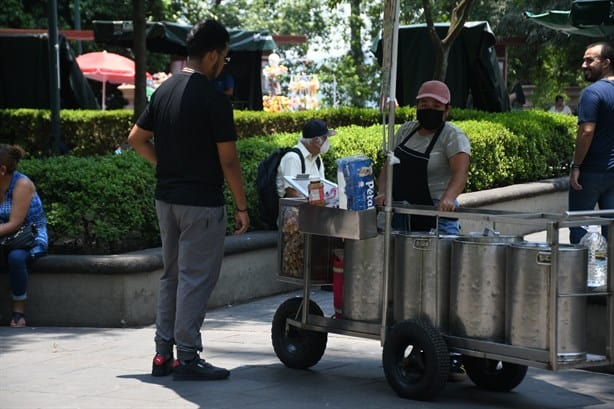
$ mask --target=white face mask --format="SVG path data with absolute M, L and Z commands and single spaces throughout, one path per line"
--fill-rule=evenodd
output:
M 327 138 L 321 146 L 320 149 L 320 154 L 324 154 L 329 150 L 330 146 L 329 140 Z

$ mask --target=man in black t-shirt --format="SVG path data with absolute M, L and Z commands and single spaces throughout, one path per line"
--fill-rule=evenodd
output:
M 227 60 L 229 34 L 223 26 L 214 20 L 207 20 L 194 26 L 187 38 L 188 60 L 186 67 L 161 84 L 151 97 L 149 105 L 131 130 L 128 141 L 139 154 L 156 166 L 156 208 L 162 241 L 164 272 L 161 278 L 156 323 L 156 352 L 152 367 L 152 376 L 163 376 L 172 373 L 175 380 L 194 379 L 225 379 L 230 375 L 228 370 L 211 365 L 198 355 L 203 349 L 200 329 L 204 319 L 209 298 L 219 277 L 224 250 L 226 223 L 223 189 L 225 179 L 231 191 L 235 204 L 236 235 L 248 231 L 249 221 L 242 175 L 236 147 L 237 138 L 230 101 L 225 95 L 215 89 L 213 81 L 221 72 Z M 177 360 L 173 359 L 173 346 L 176 346 Z

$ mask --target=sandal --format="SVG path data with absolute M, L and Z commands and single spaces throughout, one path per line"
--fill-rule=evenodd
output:
M 23 313 L 19 312 L 13 312 L 10 324 L 10 327 L 17 328 L 21 328 L 26 327 L 26 323 L 25 316 Z

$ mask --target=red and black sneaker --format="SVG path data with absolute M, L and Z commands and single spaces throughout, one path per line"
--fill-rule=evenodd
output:
M 189 361 L 176 360 L 173 370 L 173 380 L 220 380 L 228 378 L 230 374 L 230 371 L 224 368 L 216 367 L 197 356 L 197 357 Z
M 153 360 L 152 367 L 152 371 L 151 375 L 155 377 L 159 377 L 166 376 L 171 374 L 174 363 L 173 355 L 156 354 Z

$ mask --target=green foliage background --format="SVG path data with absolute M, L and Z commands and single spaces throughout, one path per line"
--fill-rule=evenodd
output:
M 304 71 L 321 75 L 324 104 L 332 106 L 334 102 L 356 106 L 372 106 L 378 99 L 380 88 L 379 78 L 380 68 L 373 59 L 370 50 L 373 41 L 378 38 L 383 27 L 383 2 L 331 0 L 244 0 L 207 2 L 190 0 L 134 0 L 144 2 L 145 20 L 181 21 L 193 24 L 204 18 L 216 18 L 228 27 L 252 30 L 266 30 L 275 34 L 301 34 L 307 37 L 308 43 L 293 45 L 281 45 L 277 51 L 285 58 L 283 62 L 294 72 L 302 69 L 308 48 L 316 48 L 325 55 L 329 54 L 325 60 L 308 66 Z M 580 66 L 584 47 L 595 39 L 579 36 L 569 36 L 540 26 L 524 17 L 524 11 L 539 13 L 551 10 L 568 10 L 572 3 L 568 0 L 474 0 L 468 12 L 469 21 L 488 21 L 498 40 L 508 44 L 507 86 L 509 90 L 518 81 L 537 85 L 537 92 L 533 102 L 536 107 L 544 107 L 567 86 L 584 85 L 580 75 Z M 57 4 L 59 29 L 76 29 L 75 5 L 79 4 L 81 29 L 92 29 L 92 20 L 133 20 L 133 2 L 119 2 L 112 0 L 59 0 Z M 48 28 L 47 2 L 16 0 L 3 0 L 3 11 L 0 15 L 0 27 L 15 28 Z M 400 24 L 425 23 L 422 0 L 401 1 Z M 449 22 L 457 0 L 429 0 L 435 22 Z M 148 72 L 164 71 L 169 63 L 169 55 L 147 53 Z M 84 52 L 106 49 L 123 54 L 131 54 L 132 50 L 115 48 L 93 42 L 79 42 Z M 331 86 L 333 75 L 337 84 L 335 97 Z M 350 52 L 338 54 L 337 49 L 351 47 Z
M 80 157 L 69 155 L 38 159 L 21 160 L 19 170 L 30 178 L 35 184 L 44 206 L 48 222 L 50 252 L 91 253 L 108 254 L 153 246 L 159 243 L 159 233 L 156 220 L 153 191 L 155 184 L 154 168 L 134 152 L 128 152 L 121 155 L 101 155 L 93 157 Z

